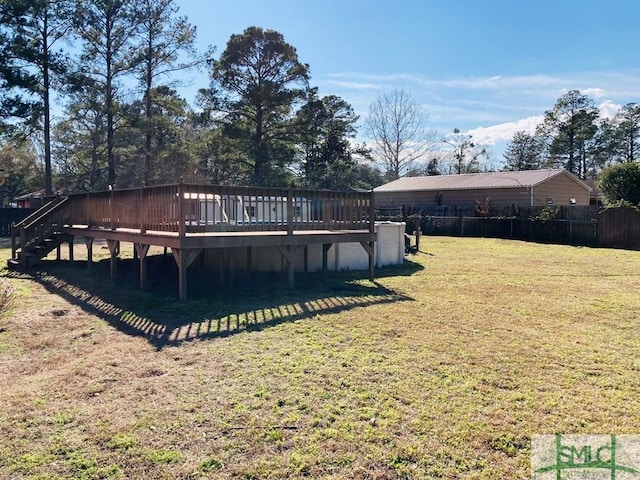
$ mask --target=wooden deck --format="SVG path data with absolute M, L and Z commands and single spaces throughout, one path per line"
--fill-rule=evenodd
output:
M 190 265 L 206 249 L 246 248 L 250 260 L 253 247 L 276 247 L 287 265 L 289 286 L 294 284 L 294 255 L 299 248 L 304 247 L 306 269 L 308 245 L 322 244 L 323 270 L 327 270 L 327 251 L 336 243 L 360 243 L 369 256 L 369 278 L 374 278 L 374 210 L 372 193 L 347 193 L 294 189 L 282 189 L 180 184 L 74 195 L 53 202 L 15 226 L 12 233 L 12 254 L 14 265 L 28 266 L 27 255 L 46 251 L 52 237 L 63 235 L 69 242 L 72 256 L 73 237 L 84 236 L 87 249 L 88 267 L 92 266 L 92 248 L 94 239 L 106 239 L 111 256 L 111 275 L 115 278 L 115 266 L 121 242 L 133 242 L 140 264 L 140 287 L 144 290 L 146 283 L 146 258 L 150 245 L 171 248 L 179 273 L 179 299 L 187 299 L 187 272 Z

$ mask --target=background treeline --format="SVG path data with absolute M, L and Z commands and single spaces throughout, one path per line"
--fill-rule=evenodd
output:
M 571 90 L 559 98 L 553 108 L 545 113 L 543 121 L 539 124 L 533 134 L 522 131 L 515 133 L 505 152 L 506 168 L 510 170 L 523 170 L 553 167 L 562 167 L 584 179 L 595 179 L 604 168 L 618 163 L 635 162 L 638 158 L 638 143 L 640 139 L 640 104 L 629 103 L 620 108 L 612 119 L 603 117 L 591 98 L 577 90 Z
M 622 107 L 614 118 L 604 118 L 592 99 L 573 89 L 558 99 L 534 133 L 516 132 L 502 159 L 492 159 L 490 150 L 459 129 L 444 135 L 427 128 L 428 112 L 404 90 L 383 91 L 372 104 L 358 136 L 358 117 L 349 103 L 336 95 L 322 96 L 311 83 L 310 67 L 299 59 L 296 50 L 277 32 L 253 26 L 231 37 L 222 51 L 196 49 L 196 29 L 171 0 L 0 0 L 0 166 L 9 174 L 2 192 L 5 199 L 44 188 L 48 194 L 61 189 L 77 192 L 101 190 L 113 184 L 120 188 L 176 182 L 180 178 L 210 183 L 281 186 L 293 183 L 304 187 L 328 189 L 370 188 L 402 176 L 470 173 L 502 168 L 512 170 L 563 167 L 583 178 L 597 178 L 607 166 L 636 162 L 640 129 L 640 107 L 633 102 Z M 190 102 L 178 93 L 185 80 L 202 77 L 206 71 L 209 82 L 199 86 L 197 98 Z M 369 145 L 356 143 L 356 138 L 368 138 Z
M 286 185 L 291 182 L 315 188 L 368 188 L 383 182 L 378 171 L 359 159 L 370 159 L 370 150 L 354 142 L 358 118 L 350 104 L 336 96 L 320 97 L 310 82 L 309 66 L 299 61 L 295 48 L 287 44 L 280 33 L 253 27 L 231 37 L 225 49 L 217 55 L 212 47 L 205 52 L 196 50 L 196 30 L 170 0 L 0 0 L 0 165 L 8 174 L 5 192 L 7 197 L 44 187 L 48 193 L 61 188 L 76 191 L 100 190 L 115 184 L 118 188 L 176 182 L 179 178 L 224 184 Z M 179 80 L 193 76 L 197 69 L 209 72 L 210 85 L 202 85 L 193 106 L 178 94 Z

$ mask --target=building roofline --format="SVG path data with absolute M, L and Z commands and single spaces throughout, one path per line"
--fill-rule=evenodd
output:
M 562 174 L 567 176 L 576 183 L 590 192 L 592 188 L 570 172 L 564 169 L 542 169 L 534 171 L 539 174 L 543 172 L 548 172 L 547 176 L 536 181 L 523 182 L 519 179 L 514 177 L 524 176 L 517 171 L 511 172 L 493 172 L 470 174 L 439 176 L 436 177 L 451 179 L 450 177 L 454 178 L 467 179 L 471 177 L 493 176 L 502 179 L 510 179 L 517 183 L 510 185 L 476 185 L 464 186 L 457 185 L 403 186 L 411 178 L 415 179 L 419 182 L 421 178 L 435 180 L 435 176 L 431 177 L 405 177 L 375 188 L 373 193 L 387 193 L 417 191 L 436 191 L 469 190 L 504 189 L 527 188 L 534 188 L 548 180 Z M 532 171 L 521 171 L 531 175 Z M 398 183 L 398 187 L 394 188 L 393 183 Z

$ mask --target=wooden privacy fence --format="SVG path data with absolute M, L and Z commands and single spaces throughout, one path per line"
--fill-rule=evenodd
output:
M 640 212 L 632 208 L 611 208 L 603 211 L 600 216 L 600 245 L 607 246 L 631 249 L 640 249 Z
M 433 235 L 487 237 L 576 245 L 612 247 L 640 250 L 640 212 L 632 208 L 614 208 L 602 209 L 596 213 L 593 209 L 581 209 L 566 208 L 566 218 L 541 219 L 531 218 L 494 218 L 463 216 L 422 216 L 414 215 L 403 219 L 407 224 L 407 233 L 413 233 L 419 223 L 422 234 Z M 401 221 L 401 216 L 394 218 Z
M 595 246 L 599 244 L 599 221 L 553 220 L 538 220 L 515 218 L 452 217 L 425 217 L 421 223 L 422 227 L 422 233 L 429 235 L 440 235 L 502 238 L 565 244 Z
M 37 209 L 27 208 L 0 208 L 0 236 L 5 237 L 11 236 L 11 227 L 12 223 L 19 223 L 33 213 Z
M 189 233 L 239 231 L 347 230 L 372 230 L 374 211 L 371 193 L 322 191 L 288 188 L 234 187 L 186 184 L 181 184 L 70 195 L 64 223 L 71 225 L 82 225 L 113 230 L 118 229 L 133 229 L 141 231 L 176 232 L 181 235 Z
M 420 209 L 396 207 L 388 207 L 378 206 L 377 211 L 378 216 L 383 217 L 417 216 L 428 217 L 481 217 L 493 219 L 514 218 L 536 218 L 552 211 L 554 218 L 559 219 L 579 221 L 586 221 L 597 220 L 602 207 L 596 206 L 520 206 L 516 205 L 504 206 L 488 206 L 484 213 L 478 214 L 483 205 L 452 205 L 447 206 L 426 206 Z

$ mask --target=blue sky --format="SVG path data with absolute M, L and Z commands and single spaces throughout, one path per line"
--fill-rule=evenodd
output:
M 611 115 L 617 106 L 640 100 L 640 2 L 628 0 L 454 0 L 262 0 L 175 0 L 181 11 L 197 27 L 199 46 L 215 45 L 222 52 L 231 35 L 253 25 L 280 31 L 288 43 L 296 47 L 300 61 L 310 64 L 311 85 L 318 86 L 321 95 L 336 94 L 348 101 L 364 119 L 369 107 L 378 94 L 396 88 L 403 89 L 428 110 L 430 127 L 444 134 L 455 128 L 471 133 L 476 140 L 490 146 L 499 162 L 505 144 L 517 130 L 531 130 L 566 90 L 577 89 L 590 96 L 606 115 Z M 204 73 L 193 81 L 196 87 L 206 86 L 207 77 Z

